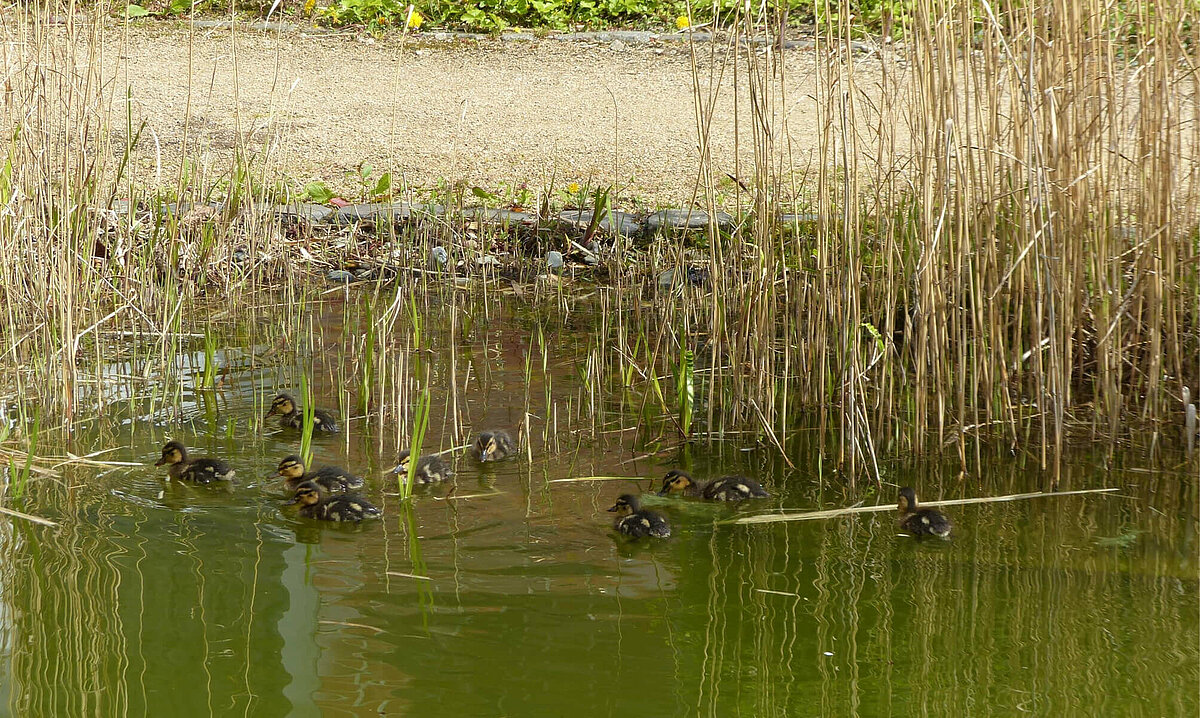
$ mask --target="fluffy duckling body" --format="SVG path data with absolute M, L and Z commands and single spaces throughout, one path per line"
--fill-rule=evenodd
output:
M 758 483 L 746 477 L 733 475 L 721 477 L 703 485 L 696 483 L 688 473 L 678 470 L 672 470 L 665 475 L 659 495 L 663 496 L 673 493 L 679 493 L 684 496 L 699 497 L 709 500 L 724 501 L 737 501 L 755 498 L 767 498 L 771 495 Z
M 304 417 L 302 411 L 291 395 L 284 393 L 280 393 L 274 397 L 269 410 L 263 419 L 273 416 L 280 416 L 279 424 L 282 428 L 289 429 L 302 430 Z M 337 417 L 332 413 L 318 408 L 313 410 L 313 433 L 320 433 L 333 434 L 340 433 L 341 427 Z
M 910 487 L 900 488 L 898 503 L 898 523 L 903 530 L 919 538 L 930 535 L 945 538 L 949 537 L 952 527 L 952 523 L 945 515 L 934 509 L 919 509 L 915 491 Z
M 278 465 L 277 473 L 285 478 L 288 489 L 295 490 L 304 482 L 312 482 L 328 493 L 339 493 L 360 488 L 364 485 L 364 480 L 341 468 L 330 466 L 317 467 L 309 471 L 299 456 L 291 455 L 284 458 Z
M 505 430 L 494 429 L 482 432 L 477 438 L 474 444 L 476 454 L 481 462 L 498 461 L 516 454 L 517 444 Z
M 305 518 L 335 522 L 359 522 L 365 519 L 378 517 L 382 514 L 379 509 L 359 496 L 347 494 L 326 495 L 318 484 L 308 481 L 298 485 L 294 498 L 288 504 L 299 504 L 299 515 Z
M 207 484 L 219 481 L 232 481 L 235 471 L 223 460 L 212 458 L 190 458 L 184 445 L 177 441 L 170 441 L 163 447 L 160 459 L 156 462 L 154 466 L 168 466 L 168 475 L 171 480 L 202 484 Z
M 437 455 L 420 456 L 416 461 L 414 480 L 415 484 L 426 484 L 437 483 L 454 477 L 454 471 L 447 462 Z M 392 470 L 396 475 L 408 475 L 410 460 L 410 451 L 402 451 L 399 456 L 397 466 Z
M 640 502 L 637 496 L 629 494 L 619 496 L 614 505 L 606 511 L 618 513 L 613 528 L 624 535 L 636 538 L 651 536 L 661 538 L 668 538 L 671 534 L 671 528 L 665 517 L 656 512 L 640 508 Z

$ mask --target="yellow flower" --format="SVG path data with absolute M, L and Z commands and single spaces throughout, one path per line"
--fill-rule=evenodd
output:
M 419 30 L 424 20 L 423 15 L 415 9 L 412 9 L 407 21 L 407 26 L 414 30 Z
M 567 187 L 567 192 L 573 194 L 580 192 L 580 185 L 576 182 L 570 182 Z
M 691 25 L 689 20 L 687 16 L 679 16 L 676 20 L 676 25 L 679 30 L 684 30 L 688 29 Z
M 315 0 L 307 0 L 304 6 L 303 13 L 307 16 L 311 15 L 315 6 Z

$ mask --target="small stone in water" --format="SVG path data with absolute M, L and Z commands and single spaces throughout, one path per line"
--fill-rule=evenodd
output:
M 660 290 L 668 290 L 675 284 L 675 269 L 669 269 L 660 273 L 657 278 L 657 284 Z
M 327 273 L 326 277 L 328 281 L 336 283 L 348 283 L 354 280 L 355 278 L 351 272 L 343 270 L 331 270 Z
M 502 263 L 495 256 L 489 255 L 485 255 L 477 259 L 477 263 L 481 266 L 498 266 Z
M 552 250 L 547 253 L 547 263 L 551 271 L 561 271 L 564 266 L 564 259 L 561 252 Z

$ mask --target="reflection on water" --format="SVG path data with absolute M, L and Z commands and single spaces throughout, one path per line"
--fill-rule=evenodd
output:
M 755 527 L 714 523 L 740 513 L 784 506 L 821 508 L 878 499 L 818 481 L 819 447 L 793 439 L 794 471 L 773 460 L 770 449 L 691 451 L 691 467 L 701 477 L 739 469 L 760 476 L 777 497 L 741 508 L 655 499 L 676 528 L 673 540 L 633 545 L 615 539 L 606 509 L 619 492 L 650 486 L 650 481 L 549 483 L 553 479 L 593 475 L 660 476 L 678 455 L 631 461 L 639 407 L 608 406 L 595 435 L 561 424 L 552 431 L 559 450 L 547 451 L 536 424 L 534 458 L 484 466 L 459 458 L 457 486 L 421 492 L 406 512 L 379 471 L 392 457 L 374 447 L 394 429 L 352 420 L 350 438 L 319 441 L 316 455 L 368 473 L 369 494 L 386 510 L 385 520 L 357 527 L 317 528 L 281 507 L 282 488 L 269 474 L 296 439 L 269 426 L 258 435 L 241 435 L 262 415 L 262 395 L 289 385 L 292 373 L 247 366 L 210 411 L 192 395 L 180 421 L 97 422 L 72 451 L 119 447 L 104 458 L 145 463 L 144 467 L 68 467 L 60 479 L 34 485 L 26 508 L 63 522 L 57 531 L 18 522 L 0 524 L 1 692 L 12 715 L 637 715 L 778 716 L 1195 715 L 1199 639 L 1195 477 L 1105 469 L 1084 455 L 1063 473 L 1063 488 L 1128 485 L 1121 497 L 1091 496 L 954 507 L 955 539 L 919 542 L 899 536 L 890 513 Z M 554 345 L 546 370 L 527 376 L 528 333 L 517 323 L 491 323 L 457 340 L 457 395 L 469 425 L 519 426 L 528 387 L 537 414 L 547 391 L 565 403 L 579 396 L 578 347 L 566 339 Z M 973 478 L 895 457 L 889 480 L 919 486 L 926 498 L 1003 494 L 1039 488 L 1040 475 L 1017 458 L 986 461 Z M 239 484 L 233 493 L 163 484 L 152 463 L 166 436 L 186 438 L 200 453 L 220 453 L 238 467 Z M 454 446 L 445 409 L 446 344 L 433 363 L 440 380 L 427 446 Z M 335 397 L 329 377 L 317 389 Z

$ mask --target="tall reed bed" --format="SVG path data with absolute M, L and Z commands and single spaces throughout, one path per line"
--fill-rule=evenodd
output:
M 694 205 L 711 211 L 730 206 L 721 192 L 725 173 L 738 182 L 736 230 L 660 238 L 646 247 L 622 240 L 607 259 L 607 284 L 594 294 L 595 340 L 580 361 L 581 392 L 569 414 L 593 425 L 610 398 L 648 418 L 670 414 L 679 438 L 718 439 L 752 435 L 783 450 L 796 428 L 815 424 L 840 449 L 836 458 L 848 477 L 876 477 L 879 451 L 955 451 L 965 466 L 986 439 L 1038 451 L 1043 465 L 1056 465 L 1065 441 L 1074 436 L 1117 442 L 1144 435 L 1174 444 L 1183 430 L 1184 388 L 1200 386 L 1197 95 L 1198 10 L 1182 1 L 1150 4 L 918 2 L 893 22 L 898 43 L 859 43 L 848 16 L 823 7 L 816 33 L 816 109 L 821 129 L 814 148 L 796 146 L 788 124 L 803 99 L 789 96 L 780 9 L 769 3 L 739 5 L 716 43 L 692 45 L 699 159 Z M 198 302 L 224 301 L 233 311 L 285 302 L 301 313 L 327 290 L 297 287 L 345 255 L 382 247 L 393 270 L 362 291 L 367 332 L 340 350 L 330 376 L 340 388 L 343 407 L 396 419 L 394 436 L 375 426 L 379 443 L 405 444 L 419 398 L 441 382 L 424 362 L 421 328 L 432 302 L 448 311 L 452 337 L 492 321 L 495 271 L 474 262 L 493 238 L 455 214 L 402 231 L 379 227 L 373 238 L 351 233 L 329 243 L 268 221 L 258 207 L 277 155 L 286 137 L 264 148 L 240 146 L 227 173 L 209 177 L 185 167 L 166 192 L 130 169 L 134 145 L 152 145 L 152 130 L 130 124 L 119 84 L 102 69 L 101 20 L 57 19 L 32 6 L 16 14 L 5 116 L 11 129 L 0 179 L 0 288 L 7 397 L 34 401 L 69 424 L 80 414 L 80 390 L 121 350 L 145 379 L 169 387 L 179 374 L 177 357 L 211 332 L 191 319 Z M 737 87 L 735 120 L 751 147 L 737 147 L 732 168 L 714 159 L 710 139 L 722 86 Z M 461 392 L 472 378 L 453 364 L 443 393 L 424 408 L 462 436 Z M 435 244 L 452 250 L 484 315 L 467 311 L 460 287 L 429 260 Z M 661 269 L 706 263 L 708 280 L 659 288 Z M 562 285 L 551 281 L 520 295 L 529 301 L 571 306 Z M 299 318 L 280 340 L 307 339 L 309 355 L 331 359 Z M 556 410 L 548 381 L 542 397 L 527 393 L 524 417 Z M 545 377 L 545 336 L 528 337 L 527 368 L 541 355 Z M 594 194 L 605 206 L 621 206 L 615 189 Z M 781 209 L 805 214 L 803 221 L 780 222 Z M 118 201 L 130 201 L 136 211 L 117 213 Z M 206 362 L 205 385 L 219 381 Z

